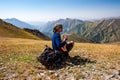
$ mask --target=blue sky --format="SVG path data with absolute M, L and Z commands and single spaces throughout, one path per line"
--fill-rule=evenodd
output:
M 24 21 L 48 21 L 55 20 L 61 18 L 69 18 L 86 19 L 97 19 L 102 18 L 115 17 L 120 16 L 120 0 L 0 0 L 0 18 L 17 18 Z

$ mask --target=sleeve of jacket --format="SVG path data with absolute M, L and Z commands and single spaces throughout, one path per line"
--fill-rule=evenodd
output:
M 55 40 L 55 41 L 57 45 L 57 47 L 63 47 L 66 43 L 66 41 L 62 42 L 61 41 L 59 36 L 57 36 Z

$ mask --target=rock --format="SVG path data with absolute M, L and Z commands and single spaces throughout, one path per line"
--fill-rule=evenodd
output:
M 50 74 L 54 74 L 55 72 L 50 70 L 49 72 Z
M 4 65 L 2 64 L 4 63 L 0 63 L 0 66 Z
M 42 73 L 38 73 L 42 76 L 46 75 L 43 73 Z
M 6 67 L 2 67 L 1 69 L 0 67 L 0 73 L 6 72 L 7 70 L 7 68 Z
M 14 73 L 9 73 L 5 75 L 7 76 L 3 79 L 8 80 L 13 78 L 18 75 Z
M 58 77 L 59 77 L 59 74 L 55 73 L 55 76 Z

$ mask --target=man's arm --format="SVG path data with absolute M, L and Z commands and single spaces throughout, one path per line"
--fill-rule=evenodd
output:
M 66 41 L 62 42 L 61 41 L 59 37 L 57 37 L 55 41 L 56 41 L 57 47 L 63 47 L 66 43 Z

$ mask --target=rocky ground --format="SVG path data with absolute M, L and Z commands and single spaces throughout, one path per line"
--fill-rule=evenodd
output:
M 38 62 L 34 63 L 34 66 L 28 59 L 27 63 L 21 62 L 18 63 L 17 61 L 15 62 L 8 62 L 5 66 L 1 59 L 0 64 L 0 72 L 1 80 L 32 80 L 120 80 L 120 63 L 114 65 L 114 64 L 107 62 L 100 62 L 96 60 L 91 60 L 87 58 L 78 56 L 72 58 L 71 61 L 66 61 L 66 63 L 58 68 L 55 68 L 51 70 L 46 69 L 46 68 L 39 63 Z

